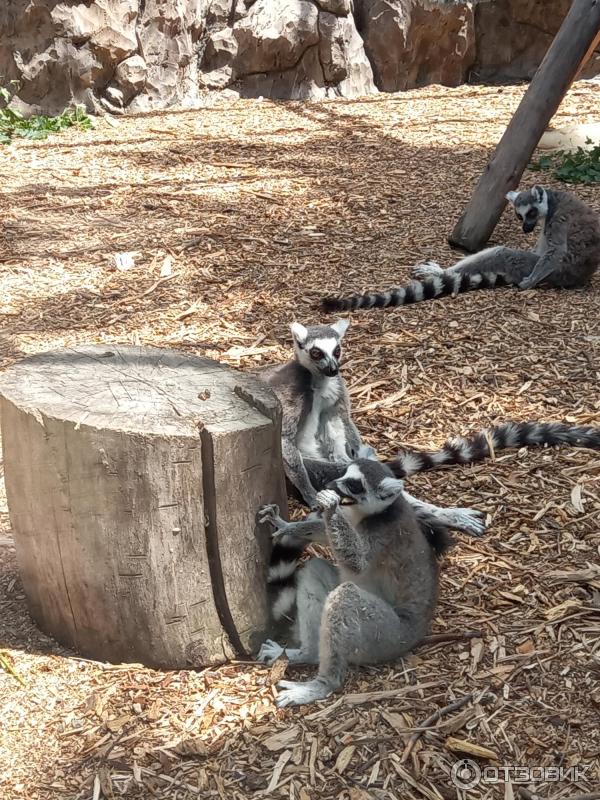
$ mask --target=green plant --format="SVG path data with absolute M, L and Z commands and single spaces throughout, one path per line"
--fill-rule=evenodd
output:
M 595 145 L 589 139 L 585 141 L 589 148 L 578 147 L 576 151 L 558 151 L 550 155 L 541 156 L 538 161 L 528 165 L 532 171 L 552 171 L 553 176 L 565 183 L 582 184 L 600 183 L 600 143 Z
M 50 117 L 42 115 L 36 115 L 26 118 L 19 111 L 7 107 L 13 95 L 16 82 L 12 81 L 11 85 L 13 91 L 6 87 L 0 87 L 0 99 L 7 105 L 0 109 L 0 144 L 9 144 L 13 138 L 44 139 L 51 133 L 59 132 L 70 127 L 78 127 L 84 129 L 90 129 L 92 122 L 81 105 L 71 109 L 67 109 L 61 114 L 55 117 Z

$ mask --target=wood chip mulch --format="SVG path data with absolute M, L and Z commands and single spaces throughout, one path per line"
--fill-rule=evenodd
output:
M 490 533 L 479 541 L 462 536 L 444 564 L 439 604 L 431 639 L 403 661 L 385 667 L 353 669 L 344 694 L 312 707 L 277 711 L 274 684 L 284 669 L 234 663 L 217 669 L 163 673 L 135 665 L 108 665 L 84 660 L 44 636 L 28 618 L 4 501 L 0 509 L 0 796 L 9 800 L 132 798 L 288 798 L 292 800 L 369 800 L 600 797 L 600 456 L 587 450 L 532 450 L 496 454 L 496 461 L 414 477 L 410 491 L 434 502 L 477 507 L 489 513 Z M 323 293 L 393 286 L 407 279 L 410 265 L 432 257 L 446 265 L 457 258 L 445 241 L 522 94 L 524 87 L 430 87 L 397 95 L 310 104 L 246 101 L 100 123 L 91 133 L 71 131 L 43 142 L 21 142 L 0 150 L 0 353 L 3 367 L 30 353 L 80 342 L 144 343 L 206 354 L 246 370 L 289 358 L 289 321 L 317 321 L 313 304 Z M 583 292 L 484 291 L 392 311 L 355 314 L 346 338 L 345 367 L 360 429 L 383 456 L 403 445 L 439 446 L 446 437 L 506 419 L 600 424 L 600 282 Z M 480 766 L 579 767 L 579 779 L 518 781 L 512 772 L 502 784 L 482 783 L 464 793 L 452 785 L 451 767 L 465 756 Z M 554 124 L 595 121 L 598 86 L 578 82 L 564 101 Z M 523 247 L 531 245 L 507 212 L 495 232 L 494 241 Z M 599 189 L 582 186 L 579 195 L 600 211 Z M 548 175 L 526 174 L 523 183 L 552 182 Z

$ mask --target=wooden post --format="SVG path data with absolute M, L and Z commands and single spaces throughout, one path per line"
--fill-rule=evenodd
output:
M 538 142 L 587 56 L 591 55 L 592 47 L 600 31 L 600 0 L 574 0 L 553 42 L 535 75 L 476 187 L 468 206 L 458 221 L 449 238 L 450 243 L 470 251 L 478 250 L 487 242 L 499 219 L 506 203 L 505 193 L 516 188 Z
M 156 348 L 109 346 L 56 351 L 27 358 L 0 377 L 0 402 L 7 497 L 21 575 L 32 615 L 44 631 L 88 657 L 116 662 L 133 661 L 164 668 L 198 667 L 244 656 L 263 641 L 267 624 L 266 578 L 270 541 L 268 530 L 256 528 L 257 506 L 270 501 L 287 508 L 281 456 L 280 405 L 268 387 L 257 379 L 210 360 Z

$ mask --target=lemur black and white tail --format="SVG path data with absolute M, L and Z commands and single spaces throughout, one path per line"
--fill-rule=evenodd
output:
M 490 289 L 501 286 L 507 286 L 511 283 L 503 274 L 485 271 L 481 273 L 462 272 L 454 269 L 444 269 L 435 262 L 428 262 L 413 269 L 413 274 L 417 279 L 403 286 L 379 293 L 375 292 L 345 297 L 326 297 L 321 300 L 321 308 L 328 312 L 404 306 L 444 296 L 455 295 L 476 289 Z
M 325 310 L 330 311 L 382 308 L 407 305 L 439 297 L 458 294 L 477 289 L 491 289 L 503 286 L 519 285 L 524 278 L 530 274 L 539 259 L 539 255 L 533 251 L 526 251 L 499 246 L 495 246 L 466 257 L 448 269 L 444 269 L 436 262 L 431 261 L 416 266 L 411 270 L 414 280 L 404 286 L 381 293 L 370 293 L 343 298 L 328 297 L 321 300 L 321 305 Z
M 600 450 L 600 427 L 567 425 L 562 423 L 507 422 L 497 426 L 481 431 L 469 436 L 450 439 L 437 451 L 405 450 L 387 464 L 398 478 L 405 478 L 414 474 L 447 465 L 468 464 L 479 462 L 491 456 L 493 452 L 511 448 L 520 448 L 526 446 L 546 446 L 569 445 L 575 447 Z
M 296 595 L 296 572 L 300 558 L 305 548 L 305 544 L 289 541 L 290 537 L 283 536 L 273 546 L 269 563 L 268 578 L 268 595 L 272 618 L 277 623 L 287 619 L 291 621 L 295 615 Z

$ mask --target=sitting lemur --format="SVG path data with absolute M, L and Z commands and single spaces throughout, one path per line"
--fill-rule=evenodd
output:
M 312 702 L 341 686 L 348 663 L 372 663 L 398 657 L 413 647 L 424 636 L 433 613 L 437 591 L 437 562 L 435 556 L 446 548 L 448 527 L 479 536 L 485 529 L 481 513 L 465 508 L 441 508 L 418 500 L 404 491 L 402 477 L 447 464 L 464 464 L 480 461 L 499 449 L 528 445 L 563 444 L 600 449 L 600 428 L 552 423 L 505 423 L 465 438 L 450 439 L 438 452 L 404 451 L 386 465 L 379 463 L 374 450 L 363 443 L 351 417 L 348 390 L 339 372 L 342 340 L 350 323 L 341 319 L 331 325 L 307 326 L 292 324 L 296 357 L 289 363 L 265 369 L 260 376 L 272 387 L 283 405 L 282 448 L 286 477 L 313 511 L 303 522 L 283 521 L 276 506 L 270 504 L 259 509 L 259 520 L 273 525 L 273 545 L 268 580 L 273 622 L 283 624 L 300 646 L 286 651 L 293 662 L 317 662 L 321 637 L 319 677 L 305 686 L 284 681 L 278 705 Z M 314 557 L 299 571 L 298 561 L 307 544 L 319 542 L 332 547 L 338 566 Z M 272 662 L 284 649 L 268 639 L 260 650 L 258 659 Z M 297 612 L 294 626 L 289 624 L 295 605 Z M 384 629 L 394 632 L 387 638 Z
M 450 268 L 444 269 L 436 262 L 431 261 L 413 268 L 413 281 L 403 286 L 381 292 L 372 292 L 344 297 L 326 297 L 320 303 L 326 311 L 354 310 L 403 306 L 447 295 L 454 296 L 465 291 L 513 285 L 525 290 L 541 286 L 570 289 L 584 287 L 600 265 L 600 216 L 573 194 L 533 185 L 531 190 L 508 193 L 506 197 L 513 207 L 525 233 L 531 233 L 540 221 L 543 225 L 534 249 L 530 251 L 499 246 L 488 248 L 464 258 Z
M 349 664 L 373 664 L 394 660 L 408 653 L 427 634 L 434 612 L 438 589 L 438 556 L 449 543 L 446 527 L 437 523 L 429 525 L 419 518 L 405 497 L 402 481 L 394 477 L 388 467 L 375 460 L 359 459 L 350 463 L 342 475 L 328 484 L 328 488 L 317 494 L 327 541 L 333 552 L 335 564 L 321 558 L 313 557 L 295 574 L 295 562 L 287 562 L 298 583 L 287 592 L 295 591 L 296 617 L 287 627 L 285 647 L 269 639 L 262 646 L 257 658 L 269 664 L 285 652 L 291 664 L 319 664 L 317 677 L 305 683 L 283 680 L 278 683 L 277 705 L 281 707 L 312 702 L 324 698 L 342 686 Z M 294 535 L 282 534 L 276 546 L 280 554 L 288 547 L 291 553 L 304 545 L 296 527 Z M 295 647 L 288 647 L 290 637 Z

